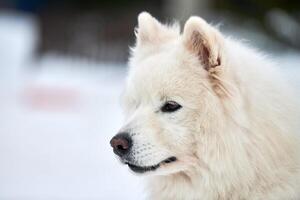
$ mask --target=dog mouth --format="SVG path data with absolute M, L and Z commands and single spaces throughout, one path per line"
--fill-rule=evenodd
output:
M 171 157 L 170 157 L 162 161 L 155 165 L 149 166 L 140 166 L 132 164 L 128 162 L 125 162 L 125 164 L 127 164 L 131 170 L 137 173 L 144 173 L 150 171 L 154 171 L 159 168 L 161 164 L 168 164 L 176 161 L 177 159 L 177 158 L 173 156 Z

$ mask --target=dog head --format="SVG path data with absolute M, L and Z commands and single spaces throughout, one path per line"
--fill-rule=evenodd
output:
M 138 173 L 151 172 L 157 174 L 169 174 L 187 170 L 194 167 L 205 166 L 205 158 L 209 156 L 211 147 L 215 137 L 212 133 L 217 128 L 222 129 L 221 117 L 222 113 L 222 103 L 219 99 L 228 93 L 220 81 L 225 75 L 224 40 L 220 32 L 198 17 L 192 17 L 186 22 L 182 33 L 177 25 L 168 26 L 160 23 L 148 13 L 143 12 L 138 17 L 138 25 L 136 32 L 137 43 L 132 49 L 132 55 L 129 62 L 130 67 L 125 91 L 122 99 L 124 111 L 126 118 L 124 125 L 116 136 L 111 140 L 112 147 L 123 163 L 127 164 L 133 171 Z

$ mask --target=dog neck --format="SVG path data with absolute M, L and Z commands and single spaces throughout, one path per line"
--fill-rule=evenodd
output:
M 214 199 L 213 196 L 217 194 L 215 190 L 208 189 L 212 183 L 208 180 L 202 179 L 205 177 L 198 177 L 205 172 L 198 169 L 188 171 L 184 172 L 180 172 L 168 175 L 161 176 L 157 176 L 149 177 L 148 182 L 150 190 L 149 197 L 148 199 L 199 199 L 199 197 L 206 199 Z

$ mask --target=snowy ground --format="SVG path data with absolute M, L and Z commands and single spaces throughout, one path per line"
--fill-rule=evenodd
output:
M 55 199 L 78 199 L 82 200 L 95 199 L 142 199 L 142 189 L 139 178 L 131 175 L 126 167 L 120 165 L 112 152 L 109 142 L 110 138 L 116 133 L 121 124 L 122 118 L 118 100 L 124 81 L 125 67 L 119 65 L 90 63 L 92 62 L 54 56 L 47 56 L 38 61 L 30 59 L 35 39 L 34 21 L 16 16 L 10 17 L 5 15 L 0 17 L 0 87 L 1 91 L 0 100 L 0 199 L 26 200 Z
M 17 200 L 63 200 L 70 199 L 74 200 L 105 199 L 143 199 L 142 178 L 131 175 L 125 166 L 121 166 L 115 158 L 109 145 L 109 138 L 116 133 L 122 122 L 122 117 L 119 105 L 118 98 L 123 87 L 126 70 L 123 65 L 94 63 L 83 60 L 61 57 L 53 55 L 46 56 L 38 60 L 30 59 L 36 36 L 34 21 L 15 16 L 0 15 L 0 87 L 1 91 L 0 100 L 0 199 Z M 300 53 L 287 52 L 280 55 L 273 55 L 290 81 L 300 90 Z

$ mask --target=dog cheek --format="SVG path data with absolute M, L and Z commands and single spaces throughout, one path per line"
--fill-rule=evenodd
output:
M 184 152 L 187 147 L 192 142 L 191 137 L 187 128 L 183 126 L 177 125 L 171 125 L 173 126 L 169 126 L 163 131 L 162 136 L 162 137 L 164 139 L 160 140 L 164 142 L 163 146 L 164 145 L 169 151 L 179 153 Z

